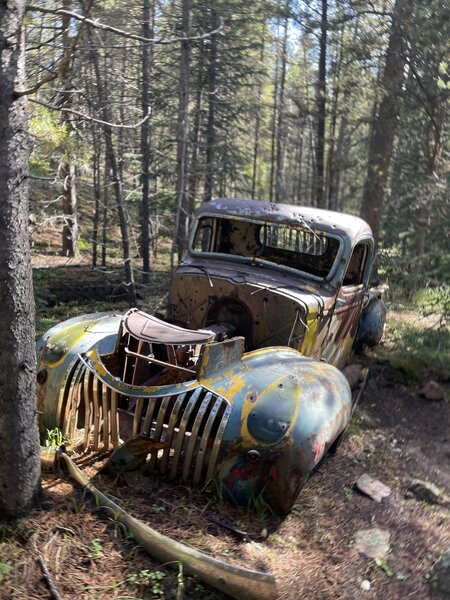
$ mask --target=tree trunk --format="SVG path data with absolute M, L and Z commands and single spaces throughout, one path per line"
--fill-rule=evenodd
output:
M 274 79 L 273 100 L 271 122 L 271 141 L 270 164 L 269 187 L 269 202 L 273 201 L 274 186 L 275 178 L 275 163 L 276 149 L 277 131 L 278 97 L 278 80 L 279 62 L 278 49 L 276 53 L 275 66 Z
M 141 176 L 142 190 L 141 219 L 141 251 L 143 270 L 143 282 L 147 284 L 149 280 L 150 264 L 150 204 L 149 191 L 151 142 L 150 119 L 150 83 L 153 55 L 153 45 L 150 43 L 144 43 L 142 47 L 142 115 L 145 120 L 141 127 L 141 138 L 142 172 Z M 149 39 L 153 38 L 154 6 L 150 6 L 150 0 L 144 0 L 143 5 L 143 36 Z
M 60 168 L 60 174 L 63 181 L 62 207 L 64 216 L 64 222 L 62 234 L 62 243 L 61 256 L 72 257 L 77 256 L 78 248 L 78 224 L 77 205 L 75 181 L 76 176 L 75 165 L 70 161 L 63 159 Z M 60 95 L 59 104 L 66 108 L 70 108 L 72 104 L 72 95 L 66 91 L 70 86 L 70 74 L 72 47 L 71 20 L 68 15 L 62 15 L 63 41 L 63 56 L 61 60 L 62 68 L 60 72 L 60 77 L 63 90 Z M 72 0 L 63 0 L 63 9 L 69 11 L 72 7 Z M 70 122 L 67 118 L 66 113 L 62 113 L 63 116 L 62 121 L 66 128 L 70 129 Z
M 98 141 L 96 128 L 93 128 L 93 168 L 92 172 L 94 200 L 94 210 L 92 236 L 92 266 L 93 270 L 97 267 L 98 249 L 99 221 L 100 223 L 100 208 L 101 192 L 100 165 L 101 153 L 99 141 Z
M 327 161 L 327 173 L 325 190 L 328 201 L 328 207 L 335 210 L 336 200 L 334 186 L 336 179 L 337 164 L 340 158 L 336 152 L 336 134 L 340 94 L 340 88 L 341 70 L 343 50 L 343 43 L 345 28 L 343 24 L 339 42 L 339 46 L 336 52 L 336 63 L 334 75 L 333 90 L 333 97 L 331 107 L 329 142 L 329 147 Z
M 97 51 L 94 48 L 91 53 L 96 74 L 97 86 L 99 101 L 102 107 L 103 131 L 105 142 L 105 151 L 107 159 L 107 163 L 111 169 L 113 186 L 115 193 L 116 205 L 119 217 L 124 265 L 125 279 L 129 304 L 134 307 L 137 303 L 137 300 L 133 270 L 130 251 L 130 245 L 122 182 L 119 164 L 115 150 L 113 140 L 112 126 L 110 124 L 112 121 L 112 113 L 106 89 L 102 81 L 100 71 Z
M 195 204 L 201 171 L 199 157 L 199 146 L 202 117 L 202 107 L 204 92 L 204 84 L 205 76 L 204 72 L 205 54 L 206 52 L 204 39 L 199 41 L 196 84 L 195 97 L 193 112 L 194 114 L 193 119 L 191 141 L 191 152 L 189 174 L 189 214 L 192 215 L 195 209 Z M 206 16 L 207 7 L 203 2 L 201 9 L 201 30 L 205 31 L 207 22 L 207 14 Z
M 325 138 L 326 102 L 326 71 L 327 49 L 327 31 L 328 27 L 327 4 L 328 0 L 322 0 L 319 64 L 317 90 L 317 128 L 316 151 L 316 170 L 314 182 L 314 194 L 317 207 L 325 207 L 324 188 Z
M 179 97 L 177 135 L 177 207 L 174 237 L 172 248 L 171 265 L 173 271 L 173 262 L 175 251 L 180 259 L 185 248 L 187 239 L 189 197 L 188 158 L 189 130 L 189 122 L 190 60 L 190 39 L 189 41 L 191 18 L 191 0 L 183 0 L 182 8 L 181 43 L 179 85 Z
M 28 147 L 26 98 L 15 97 L 15 90 L 24 88 L 24 46 L 22 34 L 22 24 L 25 2 L 20 0 L 0 0 L 0 179 L 2 186 L 0 210 L 0 299 L 2 308 L 0 315 L 0 510 L 1 518 L 16 517 L 26 512 L 37 498 L 40 488 L 40 465 L 35 383 L 36 371 L 34 337 L 34 305 L 28 229 Z
M 75 164 L 63 161 L 59 170 L 60 175 L 63 180 L 63 203 L 64 223 L 62 235 L 62 256 L 70 257 L 74 257 L 77 252 L 78 229 L 77 206 L 75 180 Z
M 105 150 L 103 185 L 103 196 L 102 219 L 102 241 L 101 264 L 102 269 L 105 270 L 107 265 L 108 232 L 108 211 L 110 204 L 110 178 L 108 158 L 106 151 Z
M 276 165 L 275 188 L 275 202 L 279 203 L 286 200 L 284 163 L 285 151 L 285 117 L 284 113 L 285 109 L 285 93 L 287 62 L 287 55 L 288 17 L 288 5 L 286 5 L 286 14 L 285 16 L 283 37 L 281 53 L 281 70 L 278 103 L 278 117 L 276 141 Z
M 208 114 L 206 140 L 206 165 L 204 197 L 204 202 L 210 201 L 212 197 L 214 177 L 214 154 L 216 141 L 215 130 L 216 91 L 217 67 L 217 56 L 218 38 L 217 34 L 211 34 L 210 50 L 208 72 Z M 218 26 L 218 21 L 215 0 L 211 0 L 210 15 L 211 18 L 210 27 L 213 32 Z
M 381 220 L 383 212 L 385 189 L 392 155 L 395 132 L 399 114 L 406 58 L 406 50 L 407 46 L 406 33 L 407 21 L 412 10 L 412 0 L 396 0 L 382 81 L 382 96 L 373 127 L 369 143 L 368 169 L 364 189 L 361 211 L 361 217 L 367 221 L 371 227 L 377 245 L 379 240 Z
M 442 108 L 439 104 L 440 89 L 436 87 L 428 101 L 428 111 L 429 119 L 426 128 L 424 144 L 425 172 L 425 182 L 422 187 L 420 200 L 421 204 L 415 226 L 415 234 L 416 239 L 414 252 L 416 260 L 414 264 L 414 272 L 417 274 L 423 272 L 423 268 L 427 261 L 425 254 L 427 237 L 429 231 L 430 221 L 430 209 L 433 193 L 436 188 L 436 182 L 438 179 L 436 172 L 443 148 L 444 119 L 445 120 Z M 441 98 L 442 105 L 447 101 Z

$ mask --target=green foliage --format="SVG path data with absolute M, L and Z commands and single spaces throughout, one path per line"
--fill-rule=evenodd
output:
M 101 540 L 97 538 L 96 538 L 91 541 L 91 542 L 89 546 L 89 554 L 92 559 L 97 560 L 103 558 L 104 554 L 103 546 Z
M 11 568 L 8 564 L 1 562 L 0 563 L 0 584 L 1 584 L 5 577 L 5 576 L 11 572 Z
M 138 572 L 129 574 L 126 579 L 127 583 L 137 586 L 144 586 L 149 588 L 149 590 L 153 596 L 158 596 L 163 593 L 163 589 L 162 582 L 166 576 L 164 572 L 158 570 L 152 571 L 145 569 Z
M 58 113 L 41 106 L 35 108 L 34 112 L 30 120 L 30 133 L 35 139 L 37 146 L 35 150 L 39 149 L 40 157 L 44 156 L 48 159 L 56 154 L 69 159 L 73 156 L 76 148 L 76 139 L 73 134 L 68 129 L 67 125 L 62 123 Z M 35 157 L 34 161 L 40 161 L 43 167 L 42 158 Z
M 413 381 L 421 381 L 427 371 L 433 372 L 438 379 L 445 380 L 450 379 L 450 330 L 448 326 L 439 326 L 439 316 L 435 317 L 430 325 L 430 320 L 415 313 L 401 309 L 397 306 L 397 313 L 388 312 L 387 333 L 394 343 L 387 353 L 381 345 L 376 352 L 381 359 L 388 361 L 391 366 L 401 370 Z M 429 292 L 423 292 L 426 296 Z
M 385 573 L 388 577 L 393 577 L 394 573 L 392 569 L 385 559 L 375 558 L 373 562 L 374 562 L 375 566 Z
M 59 428 L 55 427 L 54 429 L 50 430 L 47 429 L 47 435 L 45 441 L 45 447 L 51 450 L 56 451 L 60 447 L 65 445 L 69 443 L 69 440 L 64 436 L 62 432 Z
M 437 314 L 440 316 L 439 325 L 450 327 L 450 286 L 439 286 L 439 287 L 420 289 L 415 295 L 413 300 L 415 305 L 419 307 L 424 316 L 436 315 Z

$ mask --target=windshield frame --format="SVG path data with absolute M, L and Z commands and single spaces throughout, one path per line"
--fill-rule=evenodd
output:
M 329 282 L 333 280 L 339 267 L 343 260 L 343 256 L 347 245 L 345 239 L 340 235 L 331 233 L 316 227 L 314 229 L 305 224 L 293 223 L 251 218 L 226 214 L 208 213 L 202 212 L 201 216 L 196 217 L 193 228 L 192 226 L 188 244 L 188 253 L 193 257 L 200 257 L 215 260 L 221 260 L 230 261 L 243 264 L 263 267 L 302 277 L 315 282 Z M 339 244 L 334 261 L 327 275 L 322 277 L 301 269 L 281 264 L 256 256 L 249 256 L 220 252 L 194 250 L 194 244 L 201 222 L 207 219 L 219 220 L 223 219 L 242 222 L 252 223 L 263 226 L 265 225 L 290 227 L 294 230 L 298 229 L 307 232 L 312 232 L 322 236 L 336 240 Z

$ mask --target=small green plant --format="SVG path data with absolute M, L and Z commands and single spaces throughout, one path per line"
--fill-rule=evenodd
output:
M 59 428 L 55 427 L 54 429 L 50 430 L 47 429 L 47 436 L 45 442 L 45 447 L 51 450 L 56 451 L 60 447 L 64 445 L 68 444 L 69 440 L 64 436 L 62 432 Z
M 177 585 L 176 600 L 183 600 L 184 598 L 184 592 L 185 586 L 184 584 L 183 565 L 180 561 L 178 564 L 177 583 Z
M 351 501 L 353 500 L 354 494 L 353 490 L 350 488 L 346 486 L 343 489 L 343 494 L 346 500 L 350 502 Z
M 157 570 L 155 571 L 150 571 L 145 569 L 138 572 L 129 574 L 126 579 L 127 583 L 138 586 L 148 586 L 150 591 L 153 596 L 157 596 L 161 595 L 163 591 L 162 582 L 165 577 L 165 573 Z
M 7 564 L 2 562 L 0 562 L 0 583 L 3 582 L 4 579 L 7 574 L 11 571 L 11 567 Z
M 375 558 L 374 561 L 375 566 L 384 572 L 388 577 L 393 577 L 394 573 L 392 569 L 389 565 L 386 560 L 379 558 Z
M 97 560 L 101 559 L 104 555 L 103 546 L 101 540 L 97 538 L 96 538 L 91 541 L 91 542 L 89 546 L 90 553 L 90 557 L 95 560 Z

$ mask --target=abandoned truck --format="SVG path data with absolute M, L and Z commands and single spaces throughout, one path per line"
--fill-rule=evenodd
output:
M 339 439 L 350 420 L 356 402 L 342 370 L 355 344 L 375 345 L 382 336 L 386 311 L 378 290 L 369 288 L 374 249 L 370 227 L 358 217 L 311 208 L 237 199 L 219 199 L 203 205 L 195 216 L 186 252 L 172 279 L 165 321 L 134 308 L 123 315 L 99 313 L 73 318 L 52 328 L 38 341 L 38 398 L 41 414 L 41 430 L 59 427 L 75 452 L 112 450 L 123 447 L 131 449 L 122 456 L 130 456 L 133 439 L 157 443 L 157 451 L 139 443 L 140 464 L 176 480 L 202 486 L 210 484 L 223 497 L 245 506 L 263 502 L 280 515 L 290 511 L 313 468 Z

